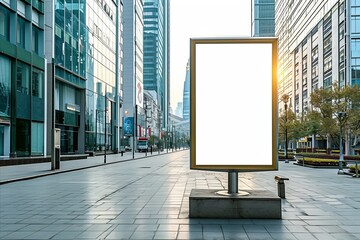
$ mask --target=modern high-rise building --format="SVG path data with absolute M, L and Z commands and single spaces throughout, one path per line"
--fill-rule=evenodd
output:
M 46 155 L 46 116 L 45 112 L 46 106 L 46 83 L 45 78 L 44 31 L 45 26 L 44 3 L 42 0 L 25 1 L 3 0 L 0 3 L 0 156 L 10 157 L 37 156 Z
M 168 67 L 168 28 L 168 14 L 169 10 L 168 5 L 168 0 L 144 0 L 144 60 L 143 58 L 144 66 L 143 72 L 144 76 L 144 89 L 157 92 L 157 99 L 163 115 L 163 120 L 167 114 L 168 98 L 167 100 L 168 92 L 168 73 L 167 75 Z
M 136 125 L 135 135 L 140 133 L 139 129 L 140 117 L 144 115 L 144 93 L 143 84 L 144 86 L 143 75 L 143 31 L 144 27 L 143 20 L 143 7 L 144 5 L 143 0 L 124 0 L 123 24 L 124 54 L 123 63 L 124 67 L 123 70 L 124 84 L 123 82 L 124 100 L 123 105 L 124 117 L 131 117 L 135 118 L 134 125 Z M 133 138 L 130 142 L 132 148 L 134 148 L 133 144 L 136 144 Z
M 275 0 L 252 0 L 251 7 L 252 7 L 251 12 L 252 19 L 251 20 L 251 35 L 254 37 L 271 37 L 275 36 Z
M 118 0 L 87 1 L 83 0 L 74 1 L 54 0 L 45 0 L 45 30 L 46 48 L 45 53 L 48 65 L 47 86 L 48 97 L 48 125 L 50 129 L 54 127 L 61 129 L 61 150 L 62 154 L 81 153 L 88 151 L 101 151 L 105 149 L 116 151 L 119 147 L 119 130 L 121 126 L 120 117 L 120 103 L 123 96 L 121 87 L 122 59 L 122 28 L 121 15 L 123 10 L 122 1 Z M 51 138 L 51 130 L 47 137 Z M 54 120 L 52 116 L 55 109 Z M 55 120 L 55 126 L 52 125 Z
M 177 105 L 176 109 L 175 110 L 175 115 L 176 115 L 182 118 L 183 112 L 183 104 L 182 102 L 178 102 Z
M 341 87 L 347 85 L 360 84 L 360 28 L 356 27 L 360 24 L 360 2 L 347 0 L 328 0 L 326 1 L 276 1 L 276 35 L 279 39 L 278 64 L 279 97 L 287 93 L 290 97 L 290 103 L 294 112 L 298 114 L 309 110 L 309 102 L 310 94 L 316 89 L 322 87 L 326 89 L 331 87 L 335 82 Z
M 189 120 L 190 118 L 190 60 L 189 60 L 186 67 L 186 74 L 184 83 L 183 94 L 183 120 Z

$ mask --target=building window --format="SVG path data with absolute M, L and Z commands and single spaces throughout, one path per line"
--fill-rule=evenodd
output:
M 43 123 L 33 122 L 31 124 L 31 155 L 43 155 L 44 151 L 44 125 Z
M 302 60 L 302 66 L 303 72 L 307 70 L 307 55 L 305 55 Z
M 299 74 L 299 63 L 296 63 L 295 68 L 295 75 L 298 76 Z
M 5 8 L 0 5 L 0 36 L 4 37 L 7 40 L 9 40 L 9 26 L 10 20 L 9 15 L 10 17 L 9 13 L 6 8 Z
M 332 20 L 331 15 L 332 12 L 330 11 L 327 15 L 324 20 L 323 27 L 323 35 L 326 36 L 330 33 L 331 33 Z
M 32 94 L 32 104 L 31 106 L 32 112 L 31 116 L 32 120 L 40 121 L 44 121 L 44 103 L 45 105 L 44 98 L 44 72 L 38 69 L 34 68 L 32 70 L 32 80 L 31 84 Z
M 324 59 L 324 73 L 326 73 L 332 69 L 332 57 L 331 55 L 327 57 Z
M 304 90 L 307 86 L 307 78 L 306 74 L 304 75 L 303 76 L 302 82 L 303 86 L 303 88 Z
M 343 21 L 339 26 L 339 40 L 340 42 L 343 38 L 344 40 L 345 34 L 345 25 Z
M 318 77 L 319 69 L 319 68 L 318 64 L 317 64 L 313 66 L 312 69 L 311 73 L 312 79 L 314 79 Z
M 345 70 L 343 69 L 342 68 L 339 72 L 339 86 L 342 87 L 345 85 Z
M 31 107 L 30 102 L 31 104 L 30 93 L 31 95 L 30 88 L 30 66 L 21 62 L 18 61 L 17 66 L 16 87 L 16 117 L 19 118 L 26 119 L 30 119 L 31 113 Z
M 0 56 L 0 73 L 1 71 L 0 78 L 0 115 L 3 116 L 7 116 L 7 118 L 10 114 L 10 94 L 11 74 L 11 60 L 1 55 Z
M 324 79 L 324 89 L 328 89 L 331 88 L 332 84 L 332 76 L 331 75 L 329 76 L 328 77 Z
M 342 46 L 339 51 L 339 65 L 344 65 L 345 59 L 345 48 L 346 47 Z
M 318 82 L 317 81 L 313 83 L 312 86 L 312 90 L 314 91 L 318 89 Z
M 351 85 L 358 84 L 359 87 L 360 83 L 360 65 L 356 65 L 358 66 L 352 66 L 352 72 Z
M 44 90 L 43 85 L 43 72 L 39 70 L 35 69 L 33 69 L 32 76 L 32 95 L 41 99 L 43 98 L 43 94 Z
M 351 46 L 352 58 L 359 58 L 360 56 L 360 40 L 354 39 L 352 40 L 351 41 Z
M 64 33 L 63 29 L 56 24 L 55 25 L 55 62 L 60 65 L 63 66 L 64 66 Z
M 302 92 L 302 104 L 303 110 L 301 111 L 305 112 L 307 111 L 308 105 L 308 101 L 307 97 L 308 99 L 307 92 L 309 91 L 305 90 Z
M 312 45 L 312 48 L 316 47 L 318 43 L 317 41 L 318 39 L 318 28 L 317 26 L 313 29 L 312 34 L 312 35 L 311 39 L 312 37 L 312 43 L 311 41 Z
M 345 10 L 345 5 L 344 1 L 340 4 L 339 9 L 339 15 L 343 14 Z
M 318 60 L 318 47 L 316 46 L 312 51 L 312 63 L 313 63 Z
M 24 94 L 29 95 L 29 87 L 30 71 L 30 67 L 27 65 L 20 62 L 18 62 L 17 69 L 17 82 L 16 86 L 17 92 L 23 93 Z
M 39 38 L 40 31 L 37 27 L 33 25 L 32 28 L 32 51 L 37 54 L 39 55 L 39 40 L 40 36 Z
M 332 44 L 332 35 L 330 35 L 325 39 L 324 40 L 324 55 L 330 52 L 331 52 Z
M 16 121 L 16 151 L 18 156 L 29 156 L 30 154 L 30 122 L 26 120 L 18 119 Z
M 352 16 L 351 23 L 351 32 L 354 33 L 360 33 L 360 17 L 358 16 Z
M 17 18 L 16 38 L 17 44 L 20 47 L 25 48 L 25 34 L 26 30 L 25 29 L 26 23 L 24 19 L 19 16 Z

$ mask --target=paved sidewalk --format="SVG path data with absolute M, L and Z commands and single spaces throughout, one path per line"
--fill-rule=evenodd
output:
M 39 163 L 7 166 L 0 167 L 0 185 L 16 181 L 30 179 L 38 177 L 67 172 L 82 169 L 104 165 L 104 155 L 97 155 L 99 156 L 89 157 L 86 159 L 73 160 L 63 161 L 60 162 L 60 169 L 56 170 L 51 170 L 51 163 Z M 125 161 L 133 160 L 133 152 L 125 152 L 122 157 L 120 153 L 118 154 L 106 154 L 106 163 L 109 164 Z M 157 151 L 152 153 L 154 154 L 149 153 L 148 154 L 135 152 L 134 159 L 140 159 L 146 157 L 151 157 L 155 156 L 159 154 Z M 171 149 L 167 151 L 165 150 L 159 153 L 161 154 L 171 153 L 173 152 Z
M 189 151 L 179 151 L 174 153 L 105 165 L 23 181 L 9 183 L 0 186 L 0 239 L 6 240 L 13 239 L 84 239 L 93 240 L 146 239 L 217 239 L 224 240 L 237 239 L 252 240 L 267 239 L 280 240 L 284 239 L 295 240 L 360 240 L 360 179 L 345 175 L 337 175 L 337 169 L 313 169 L 282 162 L 279 163 L 279 171 L 239 173 L 239 190 L 268 190 L 276 193 L 277 187 L 274 178 L 275 174 L 291 178 L 286 183 L 286 199 L 282 200 L 282 220 L 244 219 L 189 219 L 189 194 L 192 189 L 223 189 L 227 187 L 227 173 L 189 170 Z

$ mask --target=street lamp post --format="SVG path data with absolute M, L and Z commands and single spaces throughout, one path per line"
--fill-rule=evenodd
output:
M 105 98 L 104 115 L 104 128 L 105 126 L 104 133 L 104 143 L 105 147 L 104 152 L 104 165 L 106 162 L 107 158 L 107 154 L 106 150 L 107 146 L 107 122 L 106 124 L 107 118 L 107 102 L 106 91 L 105 93 Z
M 287 114 L 288 116 L 287 111 L 287 103 L 285 103 L 285 119 L 286 123 L 285 134 L 285 159 L 288 159 L 288 129 L 287 124 L 288 118 Z
M 338 115 L 339 123 L 340 127 L 340 131 L 339 148 L 339 167 L 338 174 L 343 174 L 343 164 L 344 158 L 343 151 L 342 134 L 342 129 L 343 121 L 346 116 L 346 112 L 339 112 Z
M 160 148 L 163 147 L 159 145 L 161 144 L 162 146 L 161 140 L 160 142 L 161 138 L 161 115 L 159 109 L 157 110 L 158 112 L 158 132 L 159 130 L 158 135 L 158 154 L 160 154 Z
M 284 94 L 281 99 L 284 103 L 285 111 L 285 153 L 284 151 L 285 155 L 285 159 L 288 159 L 288 151 L 287 153 L 288 147 L 288 118 L 287 105 L 289 98 L 290 97 L 286 94 Z

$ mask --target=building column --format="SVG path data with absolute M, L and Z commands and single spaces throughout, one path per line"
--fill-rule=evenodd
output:
M 78 153 L 85 153 L 85 141 L 86 139 L 85 130 L 86 114 L 85 116 L 86 108 L 86 89 L 82 89 L 78 90 L 75 90 L 80 92 L 80 121 L 78 135 Z

